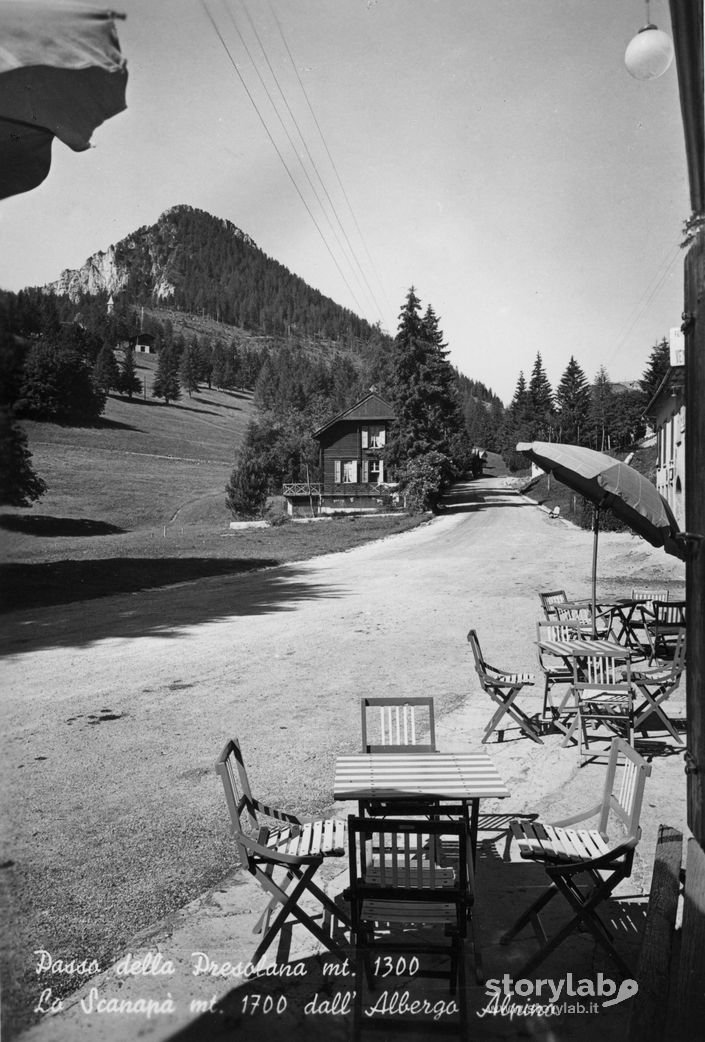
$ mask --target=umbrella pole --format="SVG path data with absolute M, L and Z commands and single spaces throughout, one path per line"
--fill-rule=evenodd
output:
M 593 639 L 596 638 L 596 598 L 597 564 L 598 539 L 599 529 L 599 506 L 595 505 L 593 512 L 593 550 L 592 573 L 592 633 Z

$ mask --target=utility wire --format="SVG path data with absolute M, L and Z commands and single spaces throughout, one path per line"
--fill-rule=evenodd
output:
M 639 299 L 627 320 L 628 324 L 624 332 L 618 339 L 606 363 L 610 364 L 613 358 L 626 342 L 636 325 L 646 312 L 651 303 L 663 285 L 680 254 L 680 247 L 677 243 L 667 254 L 659 269 Z
M 329 204 L 331 210 L 347 246 L 353 264 L 345 253 L 345 249 L 335 228 L 329 219 L 322 202 L 300 158 L 299 160 L 306 176 L 342 252 L 351 267 L 364 291 L 365 284 L 381 319 L 381 311 L 367 280 L 348 235 L 341 221 L 334 203 L 330 195 L 296 117 L 287 99 L 286 94 L 272 65 L 263 42 L 255 25 L 245 2 L 242 0 L 242 7 L 268 67 L 271 75 L 287 110 L 311 165 Z M 296 151 L 294 144 L 280 116 L 278 116 L 293 149 Z M 273 106 L 273 100 L 267 91 Z M 355 271 L 356 264 L 359 276 Z M 260 77 L 263 86 L 267 89 Z
M 232 11 L 226 2 L 226 8 L 241 43 L 253 67 L 261 86 L 265 93 L 307 181 L 312 192 L 345 260 L 350 263 L 343 246 L 326 210 L 322 200 L 300 155 L 270 91 L 260 71 L 253 55 L 239 27 Z M 248 19 L 269 67 L 280 94 L 284 96 L 252 21 L 246 11 Z M 362 309 L 353 292 L 354 298 L 359 309 Z
M 270 10 L 279 30 L 284 45 L 317 130 L 346 203 L 357 232 L 377 281 L 382 291 L 387 307 L 392 309 L 384 289 L 384 285 L 369 250 L 334 160 L 329 149 L 324 135 L 311 103 L 279 21 L 270 3 Z M 378 309 L 381 315 L 381 309 L 369 285 L 367 285 Z
M 360 311 L 363 310 L 322 231 L 321 228 L 283 156 L 245 80 L 237 66 L 234 57 L 208 7 L 205 0 L 200 1 L 224 50 L 244 89 L 268 137 L 293 185 L 332 259 L 343 281 Z

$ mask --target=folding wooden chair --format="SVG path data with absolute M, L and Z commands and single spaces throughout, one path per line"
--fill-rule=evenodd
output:
M 312 880 L 326 856 L 342 857 L 345 852 L 345 822 L 335 819 L 307 820 L 262 803 L 252 795 L 239 741 L 233 738 L 225 746 L 215 766 L 223 784 L 237 851 L 243 868 L 250 872 L 271 899 L 253 930 L 254 934 L 265 933 L 252 958 L 253 965 L 257 964 L 290 917 L 302 924 L 331 952 L 344 960 L 344 952 L 331 938 L 329 933 L 300 904 L 307 894 L 319 901 L 324 916 L 339 918 L 349 926 L 348 918 Z
M 368 753 L 382 752 L 386 753 L 401 752 L 436 752 L 435 735 L 434 703 L 432 697 L 423 696 L 406 698 L 388 697 L 361 698 L 362 751 Z
M 567 664 L 564 658 L 558 658 L 542 649 L 542 641 L 546 640 L 559 641 L 571 640 L 580 635 L 580 628 L 574 624 L 551 621 L 537 620 L 537 650 L 539 665 L 544 675 L 544 692 L 542 716 L 545 720 L 548 711 L 554 720 L 558 717 L 566 699 L 564 698 L 559 707 L 554 706 L 551 695 L 551 689 L 557 685 L 570 685 L 573 681 L 573 671 L 572 666 Z M 565 692 L 568 697 L 570 692 Z
M 672 661 L 654 666 L 633 669 L 631 675 L 635 686 L 640 692 L 645 700 L 634 710 L 634 727 L 637 731 L 643 726 L 645 721 L 654 715 L 658 717 L 667 731 L 672 735 L 679 744 L 683 744 L 683 740 L 666 713 L 663 704 L 678 686 L 685 666 L 686 638 L 685 629 L 678 633 Z
M 511 827 L 522 858 L 542 863 L 552 883 L 519 918 L 500 941 L 508 945 L 531 921 L 541 945 L 540 949 L 521 969 L 512 971 L 515 978 L 526 977 L 577 928 L 586 927 L 600 944 L 612 957 L 624 976 L 634 975 L 614 947 L 612 937 L 597 910 L 610 896 L 617 885 L 631 874 L 635 850 L 641 835 L 639 822 L 646 779 L 652 768 L 622 739 L 616 738 L 612 740 L 601 802 L 563 821 L 546 826 L 538 822 L 516 821 Z M 538 915 L 557 894 L 563 894 L 574 914 L 549 940 Z M 566 827 L 587 821 L 597 817 L 596 827 L 591 829 Z M 619 758 L 624 757 L 621 780 L 617 783 Z M 616 819 L 616 829 L 612 825 L 612 819 Z
M 630 655 L 626 650 L 623 654 L 596 652 L 572 656 L 574 678 L 571 690 L 574 700 L 574 719 L 572 727 L 566 732 L 569 738 L 578 730 L 579 757 L 581 761 L 591 758 L 589 724 L 605 727 L 613 733 L 626 731 L 627 743 L 632 746 L 635 720 L 634 709 L 634 686 L 632 681 Z
M 651 617 L 644 613 L 644 627 L 650 649 L 649 662 L 653 663 L 655 659 L 666 659 L 672 656 L 679 634 L 685 630 L 686 622 L 685 610 L 686 606 L 686 601 L 656 601 L 652 602 Z
M 472 648 L 476 669 L 482 688 L 499 707 L 495 712 L 484 731 L 482 742 L 486 742 L 495 730 L 500 731 L 499 723 L 506 713 L 517 723 L 521 731 L 539 744 L 543 744 L 535 725 L 529 717 L 516 703 L 517 696 L 523 688 L 534 684 L 534 675 L 527 673 L 510 673 L 492 666 L 484 660 L 476 631 L 471 628 L 466 637 Z
M 414 955 L 419 961 L 419 970 L 412 978 L 424 977 L 448 979 L 450 994 L 457 995 L 463 1023 L 465 1015 L 465 997 L 464 946 L 473 899 L 469 855 L 469 838 L 466 823 L 461 820 L 433 820 L 360 818 L 351 816 L 348 820 L 350 883 L 349 889 L 356 974 L 356 1020 L 362 1012 L 364 971 L 371 991 L 377 986 L 372 961 L 376 952 Z M 447 970 L 440 964 L 442 959 L 449 959 Z M 403 960 L 398 959 L 384 965 L 399 965 Z M 394 1029 L 401 1025 L 399 1018 L 394 1017 Z
M 626 625 L 624 617 L 616 623 L 621 624 L 620 628 L 615 634 L 616 638 L 634 651 L 640 654 L 645 654 L 644 648 L 649 646 L 645 630 L 645 622 L 653 619 L 653 602 L 656 600 L 664 602 L 669 600 L 669 591 L 665 589 L 644 588 L 635 586 L 631 590 L 631 600 L 638 603 L 621 610 L 627 614 Z
M 550 591 L 540 592 L 539 596 L 544 613 L 547 620 L 551 620 L 556 618 L 555 605 L 567 601 L 567 596 L 565 590 L 560 590 L 556 591 Z

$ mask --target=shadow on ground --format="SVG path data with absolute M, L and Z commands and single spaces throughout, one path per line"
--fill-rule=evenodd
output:
M 0 655 L 34 651 L 42 647 L 84 646 L 105 638 L 150 636 L 178 637 L 184 628 L 219 619 L 294 610 L 298 601 L 338 597 L 340 590 L 310 581 L 296 581 L 301 571 L 293 566 L 273 567 L 279 563 L 269 559 L 116 559 L 69 561 L 41 564 L 9 564 L 0 567 L 3 596 L 0 612 L 9 613 L 61 605 L 67 606 L 60 614 L 50 613 L 29 619 L 22 613 L 4 622 Z M 139 600 L 110 601 L 87 614 L 85 600 L 141 592 Z M 177 589 L 178 584 L 189 584 L 185 590 Z
M 125 529 L 107 522 L 84 518 L 66 518 L 47 515 L 20 515 L 2 514 L 0 518 L 0 528 L 10 531 L 46 538 L 77 537 L 88 537 L 118 534 L 123 534 Z
M 518 916 L 546 887 L 548 880 L 541 866 L 510 859 L 507 824 L 510 814 L 482 817 L 477 869 L 477 896 L 466 951 L 465 1028 L 453 1007 L 447 983 L 420 975 L 396 974 L 383 962 L 373 990 L 366 981 L 356 980 L 354 952 L 348 940 L 343 964 L 326 953 L 291 959 L 286 929 L 278 950 L 266 961 L 290 973 L 243 979 L 210 1008 L 171 1036 L 169 1042 L 224 1042 L 237 1036 L 252 1042 L 289 1042 L 293 1039 L 363 1040 L 369 1037 L 397 1042 L 409 1037 L 434 1038 L 438 1032 L 451 1039 L 509 1040 L 530 1038 L 553 1042 L 557 1039 L 588 1042 L 599 1036 L 604 1042 L 616 1042 L 625 1036 L 631 1001 L 605 1008 L 602 1003 L 615 992 L 600 994 L 598 980 L 613 981 L 617 990 L 620 974 L 589 932 L 576 931 L 538 967 L 524 978 L 521 968 L 536 950 L 537 941 L 530 927 L 509 944 L 502 943 L 503 936 Z M 627 898 L 612 899 L 602 906 L 604 920 L 621 955 L 630 963 L 636 959 L 645 921 L 646 901 Z M 548 1011 L 547 993 L 527 999 L 514 993 L 511 1000 L 521 1008 L 535 1006 L 528 1012 L 504 1013 L 491 1000 L 507 979 L 546 989 L 549 980 L 562 987 L 561 1008 Z M 549 904 L 541 917 L 550 937 L 569 918 L 572 912 L 561 896 Z M 422 953 L 426 936 L 417 930 L 403 934 L 412 952 Z M 427 1002 L 411 1017 L 398 1007 L 391 1013 L 394 1002 Z M 355 989 L 362 982 L 361 1013 L 355 1013 Z M 337 942 L 346 945 L 346 935 L 338 934 Z

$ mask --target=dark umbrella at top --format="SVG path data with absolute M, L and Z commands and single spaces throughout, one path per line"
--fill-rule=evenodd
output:
M 684 560 L 684 552 L 676 537 L 679 531 L 675 518 L 667 502 L 650 481 L 632 467 L 603 453 L 581 446 L 536 441 L 517 443 L 516 450 L 525 454 L 543 470 L 552 474 L 561 482 L 594 504 L 592 589 L 593 621 L 595 617 L 596 591 L 597 551 L 600 510 L 608 509 L 654 547 L 663 547 L 669 553 Z
M 76 151 L 89 149 L 91 136 L 96 127 L 125 108 L 126 65 L 121 53 L 113 19 L 125 17 L 69 0 L 0 0 L 0 199 L 33 189 L 45 179 L 50 169 L 52 143 L 55 136 Z

